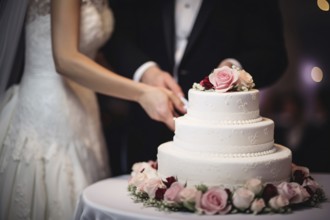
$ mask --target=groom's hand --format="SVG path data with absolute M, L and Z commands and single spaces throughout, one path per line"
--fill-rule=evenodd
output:
M 146 112 L 153 120 L 160 121 L 166 124 L 171 130 L 175 130 L 175 124 L 173 118 L 177 117 L 175 109 L 183 113 L 185 112 L 184 106 L 179 97 L 172 92 L 166 89 L 153 87 L 154 86 L 150 86 L 139 96 L 138 101 L 143 108 Z
M 167 89 L 171 91 L 179 97 L 183 97 L 184 95 L 181 88 L 174 79 L 169 73 L 162 70 L 157 66 L 150 66 L 144 73 L 141 79 L 141 82 L 146 83 L 146 84 Z

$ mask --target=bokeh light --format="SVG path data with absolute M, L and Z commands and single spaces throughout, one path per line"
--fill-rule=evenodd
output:
M 313 67 L 311 71 L 311 77 L 313 81 L 318 83 L 322 81 L 323 77 L 323 73 L 322 69 L 321 69 L 318 67 Z
M 329 11 L 329 2 L 326 0 L 317 0 L 317 4 L 319 8 L 323 11 Z

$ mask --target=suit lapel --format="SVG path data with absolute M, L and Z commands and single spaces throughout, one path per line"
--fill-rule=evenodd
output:
M 184 54 L 181 63 L 183 62 L 186 56 L 191 50 L 199 35 L 200 35 L 205 24 L 206 23 L 210 13 L 213 9 L 214 8 L 214 4 L 216 0 L 203 0 L 200 10 L 197 16 L 196 20 L 189 37 L 187 46 Z
M 175 7 L 174 0 L 164 0 L 162 1 L 163 11 L 162 9 L 163 22 L 164 34 L 167 51 L 167 53 L 171 63 L 171 66 L 174 65 L 174 58 L 175 38 L 175 23 L 174 19 Z

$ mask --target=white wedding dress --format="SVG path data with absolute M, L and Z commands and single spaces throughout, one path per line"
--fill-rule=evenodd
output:
M 103 138 L 101 132 L 97 102 L 95 95 L 92 91 L 56 73 L 52 55 L 50 21 L 50 0 L 31 0 L 27 16 L 26 28 L 26 49 L 24 74 L 19 86 L 14 86 L 8 91 L 0 107 L 0 220 L 17 219 L 36 219 L 41 220 L 46 219 L 63 220 L 72 219 L 76 203 L 80 192 L 88 185 L 109 175 L 109 171 Z M 113 27 L 113 18 L 105 0 L 82 0 L 81 17 L 80 51 L 93 59 L 97 51 L 109 37 Z

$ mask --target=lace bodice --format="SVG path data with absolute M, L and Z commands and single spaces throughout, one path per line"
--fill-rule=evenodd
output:
M 28 18 L 29 20 L 33 20 L 36 16 L 41 15 L 46 15 L 50 13 L 50 8 L 51 0 L 29 0 L 29 5 Z M 106 1 L 104 0 L 81 0 L 81 3 L 84 5 L 88 4 L 92 4 L 99 10 L 97 11 L 102 11 L 102 10 L 106 4 L 107 5 Z
M 34 70 L 33 73 L 46 74 L 50 72 L 54 73 L 55 68 L 52 55 L 51 40 L 50 10 L 51 4 L 51 0 L 30 0 L 27 14 L 26 35 L 26 62 L 25 73 L 28 74 L 30 69 Z M 104 44 L 109 37 L 113 29 L 113 16 L 107 5 L 107 0 L 81 0 L 80 40 L 79 44 L 79 48 L 81 52 L 92 58 L 94 58 L 98 49 Z M 42 70 L 47 70 L 45 71 L 34 71 L 37 69 Z M 45 65 L 46 62 L 49 65 Z

